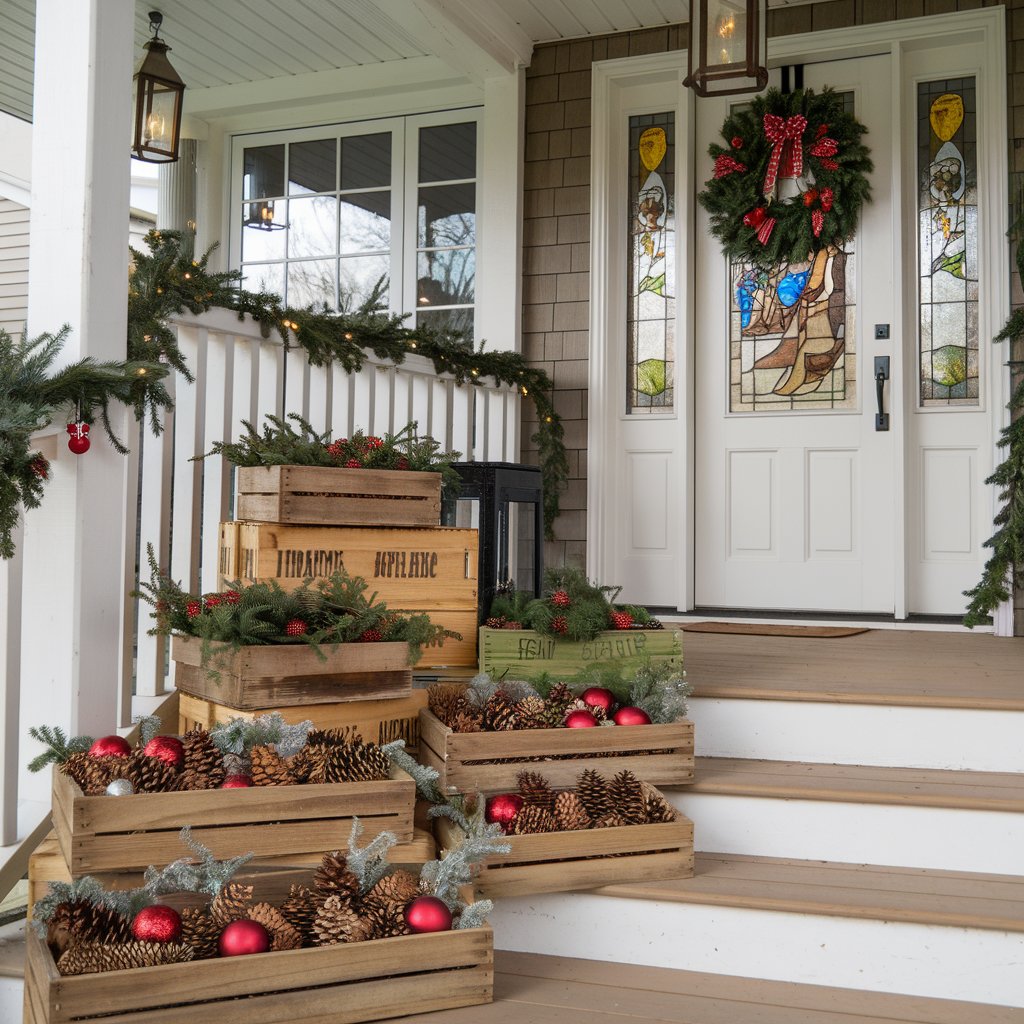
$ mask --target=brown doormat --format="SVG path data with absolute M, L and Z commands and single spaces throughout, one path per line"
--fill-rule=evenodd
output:
M 762 624 L 721 621 L 708 621 L 678 625 L 683 631 L 724 634 L 739 634 L 759 636 L 779 636 L 809 638 L 833 638 L 855 636 L 869 631 L 868 627 L 805 626 L 807 625 Z

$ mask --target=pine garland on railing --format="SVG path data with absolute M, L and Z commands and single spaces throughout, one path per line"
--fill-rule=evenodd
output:
M 215 307 L 230 309 L 259 323 L 265 338 L 276 330 L 286 348 L 298 344 L 314 367 L 337 363 L 349 374 L 363 368 L 367 351 L 398 365 L 412 352 L 430 359 L 438 373 L 450 374 L 459 384 L 478 384 L 487 377 L 516 388 L 534 403 L 539 427 L 531 439 L 536 445 L 544 479 L 545 528 L 550 539 L 561 495 L 569 475 L 562 425 L 549 397 L 554 385 L 543 371 L 530 366 L 520 353 L 477 350 L 461 333 L 405 327 L 408 315 L 393 314 L 380 309 L 377 291 L 359 308 L 337 312 L 316 308 L 296 309 L 283 306 L 279 296 L 268 292 L 253 292 L 240 288 L 240 272 L 211 272 L 208 265 L 212 249 L 196 259 L 188 239 L 173 231 L 151 231 L 146 238 L 150 253 L 134 250 L 129 296 L 128 341 L 129 358 L 165 362 L 192 380 L 190 372 L 168 319 L 186 310 L 196 315 Z

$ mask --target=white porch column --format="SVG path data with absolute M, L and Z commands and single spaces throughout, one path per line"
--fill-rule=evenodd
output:
M 72 331 L 61 357 L 67 363 L 89 355 L 99 360 L 125 358 L 130 165 L 129 160 L 134 3 L 130 0 L 37 0 L 35 53 L 29 307 L 29 336 L 70 324 Z M 62 421 L 57 423 L 56 458 L 42 508 L 29 513 L 25 522 L 21 732 L 34 723 L 56 723 L 74 733 L 107 734 L 119 725 L 120 627 L 124 582 L 122 569 L 126 461 L 111 449 L 99 424 L 92 430 L 92 449 L 82 457 L 68 452 Z M 36 777 L 22 797 L 45 798 L 49 779 Z M 22 763 L 31 756 L 34 743 L 23 744 Z M 119 414 L 114 427 L 124 427 Z

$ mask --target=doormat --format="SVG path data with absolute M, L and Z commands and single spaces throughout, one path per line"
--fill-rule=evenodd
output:
M 803 638 L 836 638 L 853 636 L 868 632 L 868 627 L 809 626 L 805 625 L 761 624 L 720 621 L 709 621 L 689 624 L 681 624 L 677 627 L 686 632 L 697 632 L 723 634 L 738 634 L 758 636 L 779 636 Z

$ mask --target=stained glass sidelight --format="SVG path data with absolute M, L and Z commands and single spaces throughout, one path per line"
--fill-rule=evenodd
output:
M 628 414 L 670 414 L 674 409 L 676 282 L 674 159 L 674 112 L 631 116 L 629 122 L 629 233 L 627 327 L 627 384 L 626 405 Z
M 976 97 L 976 78 L 967 77 L 920 83 L 918 89 L 920 376 L 921 406 L 977 406 L 979 398 Z

